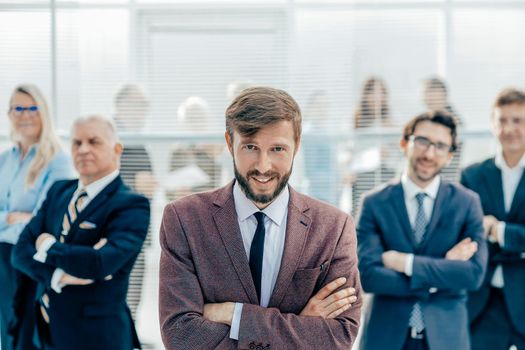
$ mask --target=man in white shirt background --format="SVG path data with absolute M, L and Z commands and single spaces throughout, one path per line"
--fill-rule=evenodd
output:
M 471 322 L 472 349 L 508 350 L 513 344 L 518 350 L 525 349 L 525 180 L 524 172 L 525 164 L 525 91 L 511 88 L 502 91 L 496 98 L 491 119 L 492 130 L 499 143 L 497 155 L 480 163 L 471 165 L 462 172 L 461 184 L 477 192 L 481 198 L 484 215 L 484 226 L 485 236 L 489 243 L 489 258 L 486 278 L 481 288 L 469 296 L 469 315 Z

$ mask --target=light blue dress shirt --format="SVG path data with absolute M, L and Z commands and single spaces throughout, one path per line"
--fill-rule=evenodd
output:
M 29 149 L 24 159 L 21 159 L 21 151 L 19 147 L 15 146 L 5 151 L 0 154 L 0 243 L 16 244 L 21 233 L 27 222 L 21 222 L 8 226 L 7 219 L 8 214 L 12 212 L 29 212 L 35 214 L 40 207 L 46 196 L 48 190 L 55 181 L 62 179 L 70 179 L 76 177 L 72 164 L 71 158 L 64 152 L 60 151 L 55 155 L 44 169 L 42 169 L 34 184 L 28 187 L 25 183 L 31 162 L 36 156 L 38 144 L 34 144 Z
M 283 253 L 286 233 L 289 197 L 289 190 L 287 185 L 272 203 L 262 210 L 265 215 L 265 233 L 263 261 L 261 280 L 261 295 L 260 306 L 267 307 L 279 272 Z M 260 211 L 251 200 L 248 199 L 236 181 L 233 190 L 233 196 L 240 230 L 247 258 L 249 260 L 250 249 L 252 241 L 254 237 L 257 225 L 257 221 L 253 214 Z M 230 338 L 238 341 L 243 304 L 236 302 L 230 330 Z

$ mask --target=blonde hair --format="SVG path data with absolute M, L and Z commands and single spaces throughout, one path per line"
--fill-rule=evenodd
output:
M 15 95 L 15 94 L 20 93 L 25 94 L 33 98 L 38 109 L 38 113 L 41 120 L 42 128 L 39 137 L 39 144 L 36 155 L 30 164 L 28 173 L 26 177 L 25 184 L 28 187 L 34 184 L 41 172 L 49 163 L 58 152 L 62 149 L 61 144 L 55 132 L 52 119 L 50 115 L 48 106 L 44 96 L 38 87 L 31 84 L 24 84 L 16 86 L 12 94 L 10 100 L 10 106 Z M 20 142 L 20 136 L 16 134 L 15 130 L 11 128 L 11 139 L 15 142 Z

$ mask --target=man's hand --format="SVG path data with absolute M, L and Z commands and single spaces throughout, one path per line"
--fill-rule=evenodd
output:
M 231 322 L 232 322 L 235 305 L 235 303 L 231 302 L 226 302 L 224 303 L 210 303 L 204 305 L 203 316 L 206 319 L 210 321 L 219 323 L 231 326 Z
M 407 254 L 393 250 L 383 252 L 382 257 L 382 262 L 385 267 L 401 273 L 405 273 L 405 266 Z
M 64 286 L 67 285 L 85 285 L 92 284 L 94 281 L 90 279 L 82 279 L 71 275 L 67 273 L 64 273 L 61 278 L 59 284 Z
M 315 295 L 310 299 L 305 307 L 300 314 L 302 316 L 308 316 L 321 317 L 325 319 L 335 318 L 350 307 L 357 299 L 355 289 L 350 287 L 349 288 L 345 288 L 336 292 L 337 289 L 345 284 L 347 278 L 341 277 L 329 283 L 325 286 Z
M 467 261 L 471 259 L 473 255 L 477 252 L 478 248 L 477 242 L 473 242 L 470 237 L 464 239 L 458 243 L 447 252 L 445 258 L 448 260 L 452 260 Z
M 483 219 L 484 236 L 485 238 L 489 238 L 489 236 L 494 236 L 494 240 L 495 238 L 497 241 L 497 237 L 495 237 L 497 231 L 496 227 L 499 221 L 493 216 L 491 215 L 485 215 Z
M 107 239 L 106 238 L 102 238 L 92 247 L 96 250 L 100 250 L 103 246 L 105 246 L 107 242 Z
M 6 220 L 8 225 L 12 225 L 18 223 L 23 223 L 28 221 L 33 217 L 32 213 L 26 212 L 11 212 L 7 215 Z
M 52 235 L 48 233 L 41 233 L 37 238 L 36 242 L 35 243 L 35 249 L 38 251 L 43 242 L 48 238 L 52 238 L 54 239 L 56 238 Z

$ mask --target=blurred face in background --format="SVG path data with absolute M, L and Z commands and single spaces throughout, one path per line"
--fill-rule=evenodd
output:
M 409 140 L 401 140 L 401 147 L 407 157 L 408 163 L 407 174 L 412 181 L 422 188 L 426 187 L 441 171 L 449 162 L 452 157 L 451 147 L 452 143 L 452 139 L 451 130 L 444 125 L 427 121 L 419 122 Z
M 35 100 L 30 95 L 20 92 L 16 92 L 13 96 L 10 102 L 10 106 L 8 114 L 14 132 L 18 141 L 25 145 L 30 145 L 38 142 L 42 131 L 42 121 Z
M 116 136 L 110 131 L 109 126 L 103 121 L 97 120 L 81 121 L 74 125 L 72 132 L 72 154 L 75 167 L 79 174 L 83 184 L 87 185 L 105 176 L 118 169 L 119 165 L 120 156 L 123 150 L 122 145 L 116 140 Z
M 492 130 L 494 134 L 498 139 L 501 145 L 504 155 L 509 154 L 525 154 L 525 104 L 519 103 L 512 103 L 514 104 L 505 105 L 494 109 L 492 124 Z
M 426 86 L 424 90 L 424 102 L 428 110 L 445 110 L 447 106 L 447 98 L 446 94 L 442 89 L 435 87 L 430 87 Z

